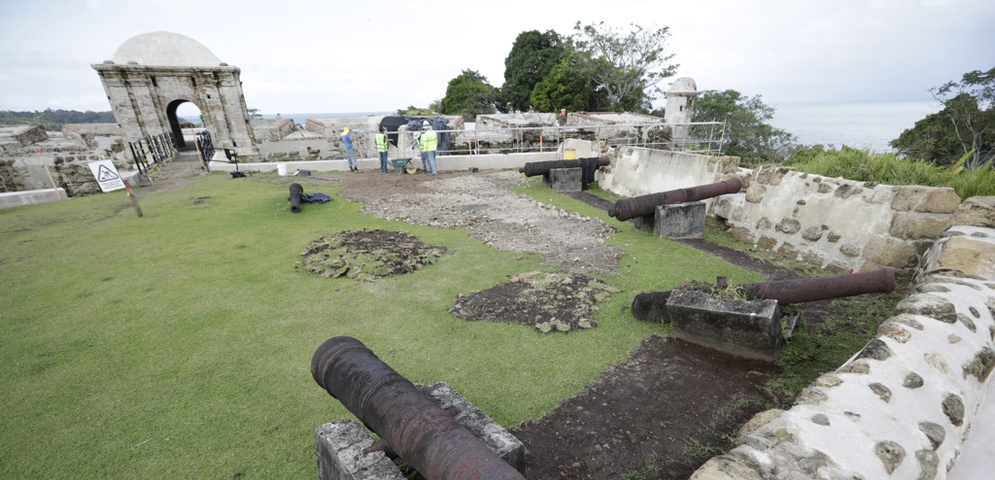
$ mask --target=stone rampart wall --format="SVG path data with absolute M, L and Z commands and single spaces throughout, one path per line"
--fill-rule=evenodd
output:
M 277 142 L 283 140 L 289 135 L 295 131 L 296 127 L 291 119 L 283 119 L 279 120 L 255 120 L 251 121 L 251 126 L 255 140 L 258 142 L 266 141 L 271 142 Z
M 726 222 L 737 239 L 765 250 L 775 250 L 786 257 L 803 261 L 817 267 L 838 271 L 867 270 L 890 267 L 907 272 L 914 268 L 920 256 L 951 224 L 952 218 L 961 201 L 952 189 L 915 186 L 895 186 L 846 180 L 802 173 L 788 168 L 770 166 L 754 171 L 744 170 L 746 190 L 740 194 L 724 196 L 713 202 L 710 213 Z
M 970 466 L 952 470 L 972 430 L 990 431 L 994 426 L 976 422 L 980 411 L 991 410 L 984 402 L 995 360 L 995 227 L 995 197 L 977 197 L 967 200 L 950 221 L 954 225 L 922 256 L 911 291 L 864 349 L 832 373 L 822 375 L 800 395 L 791 410 L 770 410 L 759 414 L 742 428 L 734 449 L 705 463 L 691 478 L 695 480 L 748 480 L 808 478 L 839 479 L 865 478 L 942 479 L 985 478 L 991 471 L 978 471 L 974 465 L 990 464 L 990 457 Z
M 120 173 L 124 174 L 128 171 L 134 169 L 134 165 L 124 156 L 125 144 L 120 129 L 114 124 L 65 124 L 61 132 L 48 134 L 39 126 L 16 127 L 0 133 L 0 137 L 7 141 L 0 157 L 0 177 L 3 177 L 1 190 L 16 191 L 51 188 L 53 180 L 56 185 L 72 185 L 71 194 L 87 193 L 95 187 L 93 175 L 86 162 L 104 159 L 111 159 Z
M 949 225 L 961 201 L 952 189 L 915 186 L 891 186 L 801 173 L 789 168 L 772 166 L 757 170 L 737 169 L 738 157 L 718 157 L 631 147 L 618 147 L 611 167 L 598 177 L 600 188 L 625 196 L 635 196 L 717 182 L 736 174 L 743 179 L 744 192 L 717 197 L 709 202 L 709 214 L 725 223 L 738 240 L 756 245 L 760 249 L 777 251 L 783 256 L 834 271 L 860 271 L 889 267 L 909 273 L 922 255 Z

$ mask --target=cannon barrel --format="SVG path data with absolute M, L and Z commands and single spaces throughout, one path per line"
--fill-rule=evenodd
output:
M 897 285 L 894 269 L 885 268 L 872 271 L 833 276 L 805 278 L 747 284 L 740 285 L 748 298 L 760 298 L 777 300 L 779 304 L 784 305 L 845 297 L 871 293 L 888 293 L 894 291 Z M 631 308 L 634 316 L 640 320 L 669 321 L 666 307 L 671 291 L 640 293 L 635 296 Z
M 520 173 L 524 173 L 528 177 L 539 175 L 547 175 L 552 169 L 581 167 L 584 162 L 597 158 L 599 167 L 610 165 L 610 159 L 606 156 L 599 157 L 588 157 L 575 160 L 565 160 L 534 162 L 529 162 L 519 169 Z
M 303 191 L 303 189 L 301 185 L 297 183 L 292 183 L 289 188 L 290 194 L 289 198 L 291 210 L 294 213 L 299 213 L 301 209 L 301 198 Z
M 457 423 L 453 414 L 438 407 L 434 401 L 409 381 L 383 362 L 363 343 L 352 337 L 339 336 L 328 339 L 317 350 L 312 358 L 311 373 L 316 382 L 381 438 L 387 448 L 394 452 L 408 465 L 414 468 L 428 480 L 525 479 L 520 473 L 502 459 L 468 430 Z
M 804 278 L 748 284 L 742 286 L 748 296 L 754 298 L 774 299 L 783 305 L 852 296 L 870 293 L 888 293 L 894 291 L 897 285 L 894 269 L 886 268 L 872 271 L 841 275 L 822 277 Z
M 701 200 L 725 194 L 738 192 L 743 188 L 742 180 L 737 177 L 720 182 L 633 197 L 618 200 L 608 211 L 609 216 L 614 217 L 618 220 L 623 221 L 633 218 L 653 214 L 657 206 L 676 204 Z

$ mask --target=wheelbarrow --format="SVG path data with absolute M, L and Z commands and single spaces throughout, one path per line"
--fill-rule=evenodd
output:
M 406 169 L 409 164 L 410 164 L 411 158 L 404 158 L 400 159 L 392 159 L 391 162 L 392 165 L 399 175 L 403 173 Z

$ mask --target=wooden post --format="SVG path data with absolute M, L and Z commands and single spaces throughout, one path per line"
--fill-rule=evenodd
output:
M 41 152 L 39 150 L 38 155 L 52 186 L 57 198 L 61 200 L 61 195 L 59 195 L 58 188 L 50 171 L 48 167 L 45 163 L 44 158 Z

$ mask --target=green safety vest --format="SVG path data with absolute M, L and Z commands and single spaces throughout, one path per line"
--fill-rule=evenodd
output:
M 419 138 L 419 143 L 422 152 L 436 151 L 438 147 L 438 138 L 437 133 L 433 130 L 428 130 L 423 133 Z
M 376 146 L 378 152 L 388 152 L 388 142 L 387 137 L 384 133 L 379 133 L 375 135 Z

